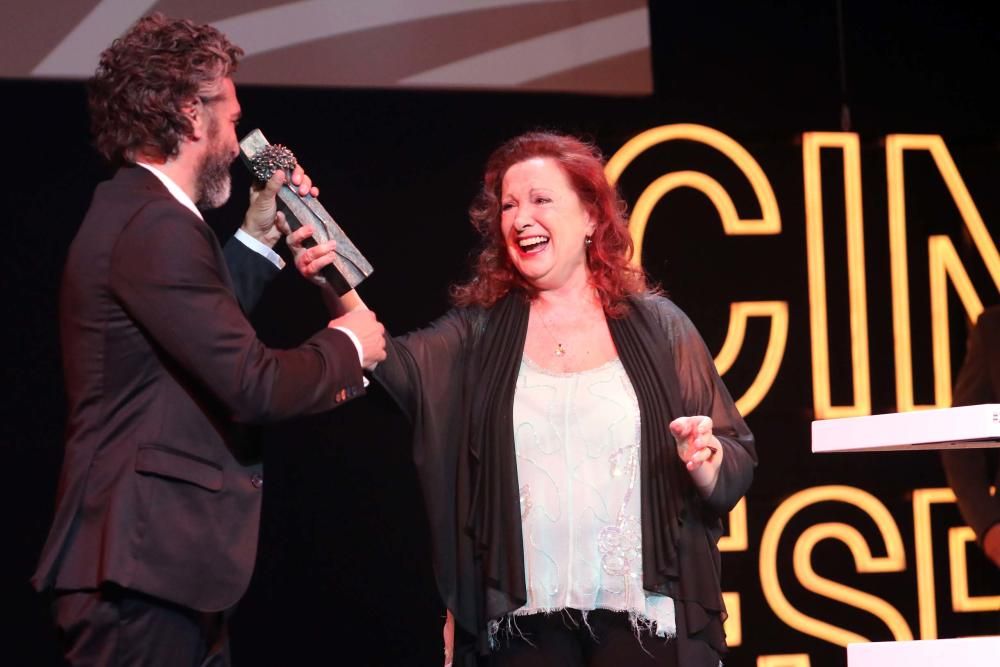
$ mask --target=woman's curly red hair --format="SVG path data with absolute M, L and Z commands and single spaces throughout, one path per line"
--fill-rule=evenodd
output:
M 650 290 L 644 272 L 630 264 L 634 248 L 627 226 L 626 204 L 605 176 L 603 156 L 597 147 L 572 136 L 550 132 L 529 132 L 507 141 L 492 153 L 487 162 L 482 188 L 469 209 L 470 220 L 483 237 L 483 246 L 474 263 L 474 276 L 470 281 L 452 288 L 452 298 L 456 305 L 490 307 L 512 290 L 521 291 L 531 299 L 537 292 L 512 265 L 500 227 L 502 182 L 507 170 L 515 164 L 537 157 L 554 159 L 563 169 L 576 193 L 596 224 L 587 253 L 587 263 L 591 279 L 606 313 L 612 317 L 622 317 L 627 311 L 627 296 Z
M 201 96 L 204 102 L 220 81 L 233 73 L 243 52 L 215 28 L 182 19 L 174 19 L 155 13 L 140 20 L 124 35 L 103 52 L 94 77 L 90 80 L 88 93 L 92 132 L 96 149 L 113 164 L 134 161 L 140 152 L 149 152 L 164 158 L 176 157 L 181 140 L 191 134 L 192 125 L 182 108 Z

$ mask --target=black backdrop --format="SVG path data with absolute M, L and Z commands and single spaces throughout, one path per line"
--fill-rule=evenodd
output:
M 862 141 L 874 413 L 894 411 L 883 136 L 901 132 L 943 134 L 996 243 L 1000 208 L 1000 133 L 993 96 L 1000 50 L 995 18 L 954 3 L 844 2 L 846 95 L 842 94 L 834 1 L 717 4 L 651 3 L 656 95 L 640 99 L 536 94 L 239 88 L 245 131 L 259 126 L 271 140 L 290 145 L 322 189 L 321 198 L 377 269 L 361 291 L 391 331 L 402 333 L 444 312 L 448 284 L 462 277 L 475 240 L 464 218 L 487 154 L 500 141 L 526 129 L 549 127 L 585 134 L 611 154 L 641 130 L 668 123 L 696 121 L 727 133 L 753 153 L 772 183 L 782 212 L 783 234 L 775 237 L 724 237 L 713 207 L 697 192 L 676 192 L 661 204 L 646 237 L 644 264 L 694 320 L 714 351 L 724 339 L 731 300 L 780 299 L 790 303 L 789 343 L 775 386 L 748 420 L 757 437 L 762 463 L 749 498 L 750 551 L 724 555 L 724 588 L 742 593 L 743 641 L 726 663 L 753 666 L 757 654 L 810 653 L 813 665 L 843 665 L 844 650 L 786 627 L 770 610 L 758 585 L 757 546 L 765 523 L 783 497 L 815 484 L 849 484 L 872 492 L 892 510 L 907 545 L 913 542 L 908 506 L 911 489 L 944 485 L 935 456 L 927 454 L 813 457 L 808 452 L 812 412 L 800 133 L 840 129 L 843 100 Z M 441 609 L 431 583 L 423 509 L 408 450 L 407 426 L 384 395 L 374 389 L 370 397 L 325 415 L 267 429 L 267 486 L 257 572 L 233 623 L 237 665 L 342 664 L 438 665 Z M 63 258 L 96 183 L 110 174 L 88 146 L 84 91 L 81 83 L 2 81 L 7 251 L 3 260 L 5 365 L 0 442 L 7 467 L 0 500 L 6 511 L 2 602 L 13 622 L 4 623 L 3 664 L 57 665 L 44 607 L 26 584 L 51 517 L 64 417 L 56 328 L 56 294 Z M 293 345 L 325 322 L 316 293 L 289 270 L 273 286 L 253 318 L 263 339 L 274 346 Z M 755 207 L 748 188 L 729 166 L 705 149 L 685 144 L 638 163 L 621 184 L 629 202 L 657 175 L 677 169 L 701 169 L 724 182 L 741 209 Z M 908 222 L 917 245 L 933 230 L 960 238 L 960 219 L 929 160 L 908 171 Z M 873 617 L 783 582 L 802 610 L 880 641 L 892 639 L 884 623 Z M 931 402 L 927 298 L 911 259 L 918 402 Z M 917 633 L 911 546 L 908 571 L 853 584 L 894 602 Z M 208 219 L 222 237 L 239 225 L 247 179 L 237 166 L 233 201 Z M 846 359 L 846 295 L 830 291 L 832 355 Z M 987 633 L 984 615 L 956 615 L 941 607 L 940 636 Z M 854 570 L 842 547 L 820 546 L 825 575 L 848 582 Z M 967 264 L 985 302 L 996 302 L 996 290 L 979 264 Z M 726 375 L 738 395 L 757 369 L 746 362 Z M 846 374 L 835 366 L 834 402 L 850 400 Z M 962 318 L 956 315 L 952 335 L 956 363 L 963 348 Z M 778 571 L 790 570 L 791 550 L 783 541 Z M 844 284 L 844 270 L 830 263 L 830 284 Z M 838 253 L 838 235 L 828 232 L 828 258 Z M 749 350 L 766 335 L 751 326 Z M 836 179 L 837 163 L 824 164 L 824 174 Z M 826 216 L 843 220 L 832 200 Z M 973 553 L 970 566 L 986 567 Z

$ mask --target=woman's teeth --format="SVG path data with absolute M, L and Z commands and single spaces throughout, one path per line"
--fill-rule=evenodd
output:
M 549 241 L 548 237 L 542 236 L 533 236 L 519 239 L 518 243 L 520 248 L 523 252 L 530 253 L 540 251 Z

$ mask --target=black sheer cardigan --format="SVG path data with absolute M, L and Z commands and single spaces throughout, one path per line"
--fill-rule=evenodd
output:
M 456 620 L 456 666 L 475 665 L 475 654 L 488 652 L 488 624 L 523 605 L 526 600 L 520 511 L 512 426 L 513 390 L 522 355 L 528 317 L 528 301 L 520 294 L 510 294 L 491 309 L 455 308 L 425 328 L 388 341 L 386 358 L 373 374 L 394 398 L 414 425 L 413 452 L 430 522 L 435 577 L 440 594 Z M 678 652 L 682 665 L 716 665 L 725 647 L 720 557 L 716 544 L 722 532 L 722 518 L 748 490 L 757 458 L 752 436 L 715 369 L 712 357 L 692 323 L 676 305 L 663 296 L 644 295 L 633 298 L 626 318 L 608 320 L 614 343 L 639 400 L 642 419 L 640 453 L 643 545 L 643 588 L 673 597 L 676 608 Z M 718 481 L 710 497 L 700 497 L 682 466 L 667 425 L 672 418 L 703 414 L 713 418 L 714 432 L 725 451 Z

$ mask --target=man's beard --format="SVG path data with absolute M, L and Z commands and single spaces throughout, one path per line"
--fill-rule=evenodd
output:
M 226 153 L 207 154 L 199 169 L 198 180 L 198 186 L 200 194 L 197 207 L 202 210 L 206 210 L 218 208 L 225 204 L 229 199 L 231 191 L 231 176 L 230 172 L 231 158 Z
M 206 154 L 199 168 L 197 181 L 199 196 L 196 204 L 199 209 L 204 210 L 219 208 L 228 201 L 231 191 L 231 179 L 230 166 L 233 159 L 226 150 L 215 150 L 214 144 L 213 150 Z M 209 128 L 209 136 L 214 139 L 217 134 L 217 127 L 213 121 Z

